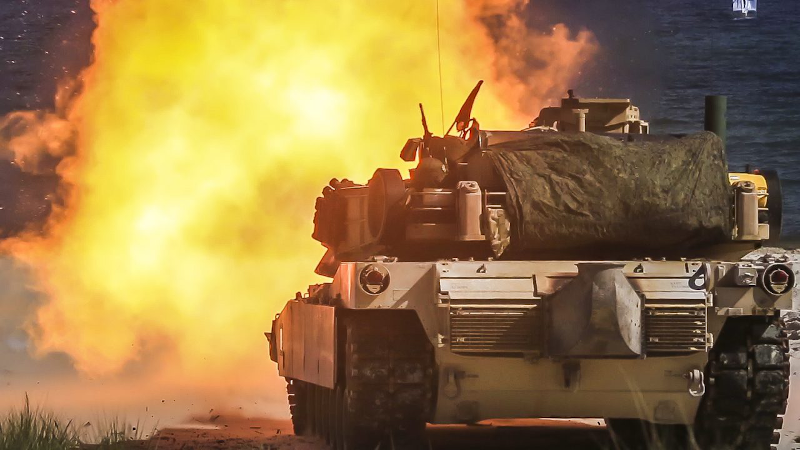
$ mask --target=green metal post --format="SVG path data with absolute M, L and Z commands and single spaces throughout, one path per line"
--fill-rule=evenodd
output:
M 727 127 L 727 97 L 718 95 L 710 95 L 705 97 L 705 130 L 715 133 L 722 139 L 723 143 L 726 143 Z

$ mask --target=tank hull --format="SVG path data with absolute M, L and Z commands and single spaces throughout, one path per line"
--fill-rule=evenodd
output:
M 430 373 L 432 398 L 427 422 L 444 424 L 467 423 L 499 418 L 634 418 L 662 424 L 694 424 L 707 382 L 703 377 L 716 339 L 730 318 L 745 316 L 774 317 L 780 309 L 791 309 L 791 289 L 780 295 L 769 294 L 757 281 L 776 261 L 726 262 L 704 261 L 469 261 L 401 262 L 379 258 L 375 261 L 342 263 L 333 281 L 309 296 L 291 301 L 276 319 L 269 338 L 281 376 L 333 390 L 346 378 L 344 323 L 386 323 L 420 330 L 433 352 L 432 366 L 419 369 Z M 610 288 L 594 277 L 581 281 L 581 265 L 606 265 L 619 277 Z M 387 280 L 378 293 L 363 284 L 363 273 L 380 269 Z M 558 305 L 574 300 L 571 309 L 586 309 L 586 314 L 566 322 L 557 320 Z M 620 336 L 639 336 L 639 350 L 608 350 L 620 346 Z M 620 304 L 641 302 L 633 315 Z M 632 321 L 640 334 L 626 332 L 624 321 Z M 620 295 L 622 284 L 636 297 Z M 610 328 L 597 325 L 616 321 L 622 325 Z M 558 338 L 569 342 L 563 345 L 552 345 Z

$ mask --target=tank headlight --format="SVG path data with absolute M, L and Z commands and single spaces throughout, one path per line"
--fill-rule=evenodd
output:
M 774 264 L 767 267 L 762 274 L 760 278 L 760 284 L 764 290 L 773 295 L 782 295 L 790 291 L 795 286 L 795 275 L 791 268 L 783 264 Z
M 372 295 L 377 295 L 383 292 L 389 287 L 390 277 L 388 270 L 383 266 L 374 264 L 370 264 L 362 270 L 359 277 L 360 285 L 365 292 Z

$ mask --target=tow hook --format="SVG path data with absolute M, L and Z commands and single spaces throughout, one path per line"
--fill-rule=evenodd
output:
M 460 379 L 464 377 L 464 373 L 455 369 L 456 368 L 449 367 L 445 369 L 446 376 L 446 380 L 443 391 L 446 397 L 451 399 L 455 399 L 460 395 L 461 391 L 460 383 Z
M 689 383 L 689 394 L 694 397 L 701 397 L 705 394 L 706 388 L 704 382 L 704 373 L 697 369 L 693 369 L 683 376 L 688 379 Z

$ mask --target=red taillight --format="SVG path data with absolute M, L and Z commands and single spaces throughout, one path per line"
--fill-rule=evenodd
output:
M 377 270 L 371 270 L 366 274 L 365 279 L 368 284 L 372 284 L 379 285 L 383 283 L 384 278 L 384 274 Z
M 786 284 L 789 280 L 789 274 L 782 270 L 779 269 L 774 271 L 770 274 L 770 283 L 779 283 Z
M 382 265 L 376 264 L 372 264 L 365 267 L 361 272 L 359 276 L 359 283 L 363 290 L 369 294 L 377 295 L 383 292 L 388 288 L 389 282 L 389 271 Z
M 795 284 L 795 277 L 793 271 L 789 266 L 782 264 L 773 264 L 766 268 L 760 279 L 760 283 L 767 292 L 773 295 L 782 295 L 791 291 Z

